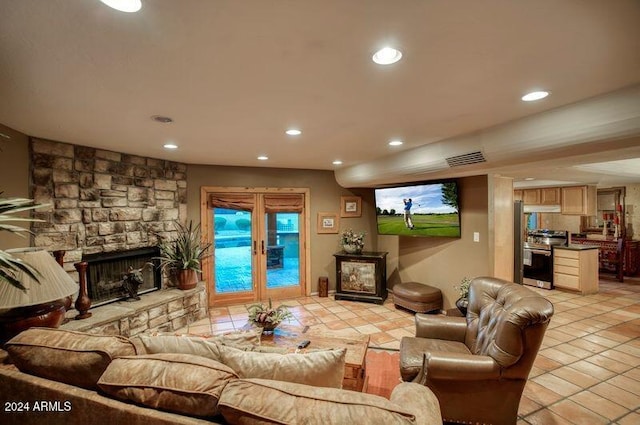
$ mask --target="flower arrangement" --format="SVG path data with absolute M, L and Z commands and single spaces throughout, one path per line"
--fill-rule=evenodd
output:
M 348 245 L 355 246 L 357 249 L 362 250 L 364 246 L 364 242 L 365 232 L 358 232 L 360 233 L 355 232 L 351 229 L 347 229 L 342 232 L 341 237 L 341 244 L 344 246 Z
M 293 315 L 286 305 L 281 305 L 275 308 L 273 308 L 271 299 L 269 297 L 268 306 L 262 303 L 250 305 L 247 309 L 249 313 L 248 320 L 258 326 L 263 328 L 264 331 L 273 331 L 282 321 L 290 319 Z
M 466 298 L 468 297 L 470 282 L 471 284 L 471 279 L 467 277 L 463 277 L 459 285 L 455 285 L 454 288 L 458 290 L 461 298 Z

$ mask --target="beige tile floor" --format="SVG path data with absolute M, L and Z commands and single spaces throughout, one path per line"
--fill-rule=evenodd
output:
M 640 424 L 640 278 L 628 279 L 623 283 L 601 280 L 599 294 L 584 296 L 558 290 L 549 291 L 536 289 L 554 304 L 555 312 L 531 373 L 520 404 L 518 424 L 548 425 L 553 424 L 618 424 L 623 425 Z M 370 346 L 397 350 L 402 336 L 414 336 L 413 313 L 395 309 L 391 297 L 382 305 L 345 301 L 335 301 L 331 296 L 327 298 L 309 297 L 284 300 L 295 317 L 289 324 L 309 327 L 312 332 L 330 331 L 337 336 L 368 334 L 371 338 Z M 247 314 L 245 304 L 210 309 L 210 318 L 196 322 L 181 331 L 193 334 L 207 335 L 227 332 L 245 326 Z

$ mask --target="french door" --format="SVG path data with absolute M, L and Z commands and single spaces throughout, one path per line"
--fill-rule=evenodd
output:
M 202 188 L 202 219 L 204 234 L 213 247 L 213 255 L 203 263 L 203 278 L 207 282 L 210 306 L 249 302 L 260 300 L 296 297 L 306 294 L 308 274 L 307 270 L 308 254 L 305 241 L 308 230 L 307 208 L 308 194 L 306 189 L 232 188 Z

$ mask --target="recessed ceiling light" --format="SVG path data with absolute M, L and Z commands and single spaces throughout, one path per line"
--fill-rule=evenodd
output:
M 161 123 L 172 123 L 173 121 L 173 119 L 169 117 L 165 116 L 157 115 L 155 115 L 151 117 L 152 120 Z
M 372 57 L 372 60 L 376 63 L 382 65 L 387 65 L 395 63 L 399 61 L 402 57 L 402 53 L 398 50 L 391 47 L 384 47 L 376 52 Z
M 110 7 L 117 10 L 130 13 L 139 11 L 141 8 L 141 0 L 100 0 L 101 2 Z
M 522 97 L 521 99 L 528 102 L 530 101 L 534 101 L 542 99 L 548 96 L 550 92 L 544 91 L 535 91 L 527 94 Z
M 341 165 L 344 163 L 340 160 L 335 160 L 331 163 L 334 165 Z
M 173 150 L 178 149 L 178 146 L 176 144 L 172 143 L 168 143 L 163 145 L 163 147 L 166 149 Z
M 265 155 L 260 155 L 262 156 L 258 156 L 257 159 L 263 161 L 268 160 L 268 157 Z
M 532 177 L 528 177 L 523 180 L 528 181 L 532 181 L 536 179 Z
M 395 139 L 397 140 L 392 140 L 387 143 L 391 146 L 399 146 L 403 144 L 403 141 L 399 140 Z
M 301 134 L 302 132 L 301 130 L 293 128 L 286 130 L 286 132 L 285 133 L 292 136 L 296 136 Z

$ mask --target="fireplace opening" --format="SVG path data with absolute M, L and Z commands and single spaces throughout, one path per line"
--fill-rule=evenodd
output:
M 93 307 L 125 299 L 129 296 L 123 286 L 123 278 L 130 269 L 141 269 L 143 282 L 138 289 L 138 295 L 161 289 L 162 279 L 162 274 L 159 266 L 160 262 L 157 258 L 160 253 L 158 247 L 150 247 L 112 253 L 102 253 L 83 256 L 83 260 L 88 263 L 86 275 L 88 295 L 92 302 Z

